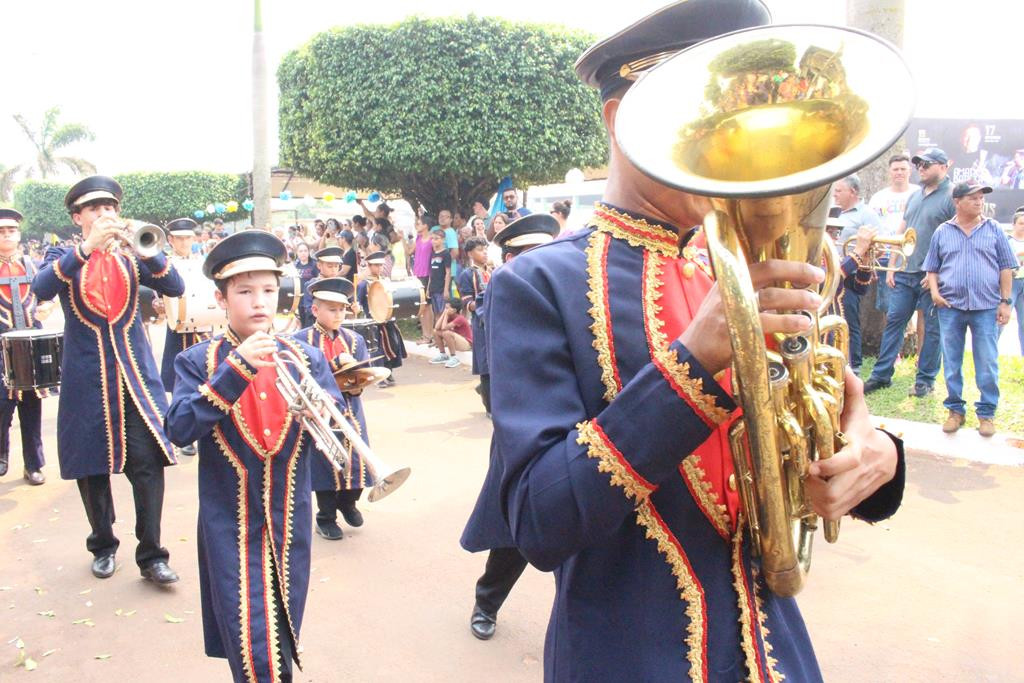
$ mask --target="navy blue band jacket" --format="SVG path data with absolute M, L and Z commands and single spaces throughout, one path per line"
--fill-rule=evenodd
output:
M 681 251 L 675 228 L 599 204 L 589 228 L 529 251 L 496 271 L 488 289 L 488 316 L 495 450 L 501 465 L 501 485 L 495 491 L 515 545 L 535 567 L 556 572 L 556 595 L 545 646 L 545 680 L 718 681 L 818 681 L 821 676 L 796 601 L 770 594 L 751 555 L 739 497 L 732 485 L 727 429 L 740 416 L 729 392 L 730 372 L 712 378 L 676 339 L 696 313 L 713 280 L 709 262 L 697 239 Z M 868 520 L 888 517 L 899 506 L 903 484 L 902 455 L 898 476 L 855 511 Z
M 166 466 L 176 463 L 175 456 L 162 427 L 168 402 L 138 308 L 139 284 L 149 287 L 161 295 L 178 296 L 183 292 L 183 281 L 162 253 L 148 259 L 138 259 L 133 253 L 93 251 L 87 258 L 79 247 L 48 247 L 43 265 L 32 282 L 32 291 L 41 301 L 59 297 L 66 322 L 61 372 L 62 386 L 58 410 L 58 452 L 62 479 L 74 479 L 124 471 L 126 445 L 123 407 L 126 400 L 132 400 L 163 453 Z

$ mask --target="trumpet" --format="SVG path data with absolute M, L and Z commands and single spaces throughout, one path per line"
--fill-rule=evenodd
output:
M 916 247 L 916 231 L 912 228 L 907 228 L 903 234 L 890 236 L 877 236 L 872 239 L 867 256 L 867 264 L 870 269 L 877 272 L 898 272 L 905 269 L 909 257 L 913 254 Z M 856 245 L 856 236 L 852 236 L 843 243 L 843 254 L 848 257 L 854 253 Z
M 135 252 L 140 258 L 147 259 L 152 257 L 161 252 L 166 244 L 166 238 L 163 229 L 153 224 L 142 221 L 130 219 L 123 219 L 111 227 L 118 227 L 120 232 L 114 243 L 107 250 L 112 251 L 121 246 L 129 248 Z
M 282 350 L 273 355 L 277 373 L 276 386 L 281 395 L 288 402 L 290 411 L 301 415 L 302 426 L 309 432 L 316 445 L 334 464 L 338 470 L 349 476 L 352 464 L 349 451 L 338 438 L 337 431 L 359 455 L 375 483 L 368 496 L 369 502 L 374 502 L 388 495 L 404 483 L 411 471 L 408 467 L 391 469 L 376 456 L 347 417 L 339 411 L 332 398 L 317 382 L 300 359 L 292 351 Z M 291 367 L 298 371 L 299 380 L 291 374 Z

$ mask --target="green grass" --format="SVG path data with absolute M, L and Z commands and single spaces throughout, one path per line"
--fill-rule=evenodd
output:
M 941 370 L 936 380 L 934 393 L 924 398 L 909 397 L 908 392 L 912 388 L 916 374 L 916 357 L 901 358 L 897 363 L 890 387 L 876 391 L 866 397 L 870 412 L 875 415 L 936 424 L 940 424 L 946 419 L 947 411 L 942 404 L 947 395 L 943 374 Z M 1000 397 L 995 420 L 998 433 L 1024 434 L 1024 357 L 1012 356 L 999 356 L 999 379 Z M 963 364 L 964 386 L 963 397 L 967 404 L 967 427 L 976 428 L 978 423 L 974 410 L 974 403 L 980 397 L 975 382 L 973 358 L 971 352 L 965 352 Z M 861 375 L 864 379 L 868 379 L 876 358 L 864 358 Z

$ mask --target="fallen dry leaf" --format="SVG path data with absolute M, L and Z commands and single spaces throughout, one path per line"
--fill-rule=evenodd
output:
M 71 624 L 80 625 L 84 625 L 90 627 L 94 627 L 95 623 L 91 619 L 87 618 L 75 620 Z
M 34 587 L 34 589 L 37 594 L 37 595 L 41 595 L 45 594 L 46 590 L 41 587 L 36 586 L 38 587 Z
M 0 592 L 3 592 L 13 590 L 13 587 L 9 586 L 0 586 Z
M 59 650 L 56 648 L 52 649 L 50 649 L 42 653 L 41 657 L 47 657 L 57 652 Z
M 185 621 L 183 618 L 179 618 L 172 615 L 166 612 L 164 616 L 167 622 L 172 623 L 181 623 Z
M 119 608 L 115 610 L 115 615 L 121 617 L 129 617 L 135 614 L 137 610 L 124 610 Z
M 112 655 L 110 654 L 99 654 L 94 656 L 94 659 L 101 660 L 106 660 L 110 659 Z
M 28 671 L 32 671 L 38 668 L 38 665 L 36 661 L 30 657 L 26 657 L 24 663 L 24 668 Z
M 88 588 L 79 592 L 79 595 L 85 595 L 91 593 L 92 588 Z
M 46 617 L 51 618 L 55 617 L 55 614 L 53 610 L 47 610 L 43 611 L 39 611 L 38 614 Z

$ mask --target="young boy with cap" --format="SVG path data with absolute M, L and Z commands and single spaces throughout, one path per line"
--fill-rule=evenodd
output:
M 347 363 L 368 361 L 370 357 L 366 342 L 360 334 L 341 326 L 352 304 L 355 287 L 347 278 L 323 278 L 310 284 L 310 289 L 313 300 L 312 312 L 315 317 L 315 324 L 294 334 L 295 338 L 322 352 L 327 359 L 333 373 L 339 373 Z M 336 520 L 336 513 L 340 510 L 346 522 L 354 528 L 363 525 L 363 517 L 355 505 L 365 488 L 373 485 L 374 481 L 358 453 L 353 448 L 350 454 L 351 464 L 348 474 L 340 472 L 326 455 L 317 450 L 311 459 L 311 484 L 317 500 L 316 532 L 326 540 L 340 540 L 344 535 Z M 352 421 L 356 425 L 364 441 L 369 442 L 365 416 L 360 397 L 362 389 L 345 392 Z
M 339 277 L 342 262 L 343 250 L 336 246 L 328 246 L 317 251 L 313 256 L 315 260 L 319 278 Z M 305 290 L 300 301 L 300 308 L 304 317 L 312 320 L 312 297 L 309 291 L 309 285 L 317 280 L 315 279 L 308 282 Z
M 22 214 L 14 209 L 0 209 L 0 333 L 18 329 L 41 328 L 42 324 L 36 317 L 36 300 L 29 287 L 37 270 L 31 259 L 19 253 Z M 57 390 L 43 389 L 24 391 L 7 389 L 0 391 L 0 476 L 7 474 L 10 448 L 10 430 L 16 408 L 19 417 L 24 465 L 24 479 L 31 485 L 36 486 L 45 483 L 45 477 L 41 470 L 45 462 L 41 434 L 41 398 L 51 395 Z M 0 374 L 3 374 L 3 361 L 0 357 Z
M 462 298 L 463 310 L 469 312 L 470 316 L 473 343 L 472 354 L 472 373 L 480 377 L 480 383 L 477 390 L 481 397 L 486 413 L 490 414 L 489 368 L 487 357 L 487 343 L 484 325 L 484 294 L 490 279 L 490 270 L 488 266 L 487 240 L 482 237 L 471 237 L 464 243 L 464 248 L 469 258 L 470 266 L 459 273 L 456 284 Z
M 304 437 L 300 420 L 276 388 L 278 372 L 273 356 L 282 350 L 295 354 L 344 412 L 347 402 L 338 390 L 323 353 L 298 340 L 271 334 L 286 247 L 276 236 L 256 229 L 230 235 L 209 252 L 202 272 L 217 283 L 217 302 L 227 311 L 228 331 L 181 353 L 175 361 L 176 379 L 173 401 L 166 420 L 167 432 L 179 446 L 199 440 L 199 493 L 198 548 L 206 655 L 227 658 L 235 681 L 291 681 L 291 661 L 299 662 L 298 639 L 309 581 L 312 512 L 309 462 L 312 440 Z M 298 367 L 287 369 L 298 380 Z
M 403 359 L 407 357 L 403 336 L 395 320 L 392 319 L 377 325 L 373 328 L 378 338 L 377 346 L 384 357 L 374 362 L 375 366 L 387 368 L 392 371 L 387 378 L 378 384 L 379 389 L 394 386 L 396 382 L 393 370 L 403 365 Z M 380 251 L 369 254 L 366 258 L 368 272 L 367 276 L 360 281 L 357 288 L 357 297 L 358 303 L 364 315 L 369 315 L 369 304 L 368 293 L 370 283 L 377 281 L 385 281 L 382 271 L 388 256 L 387 252 Z
M 113 530 L 115 515 L 109 475 L 124 472 L 131 483 L 135 502 L 137 546 L 135 560 L 144 577 L 161 585 L 179 580 L 168 565 L 169 551 L 160 545 L 165 466 L 177 464 L 174 451 L 163 430 L 163 417 L 167 409 L 166 396 L 138 308 L 139 285 L 153 289 L 159 295 L 175 297 L 183 294 L 183 281 L 162 252 L 143 258 L 122 246 L 128 238 L 118 214 L 123 189 L 113 178 L 92 175 L 71 187 L 64 201 L 74 223 L 82 229 L 83 240 L 74 247 L 49 247 L 31 288 L 41 301 L 59 296 L 65 320 L 65 328 L 57 422 L 58 454 L 62 479 L 76 479 L 91 529 L 86 544 L 93 556 L 92 573 L 98 578 L 109 578 L 116 570 L 115 553 L 120 544 Z
M 182 272 L 186 272 L 190 262 L 199 263 L 203 257 L 192 249 L 199 226 L 194 220 L 186 217 L 173 220 L 165 226 L 172 251 L 170 259 Z M 161 379 L 167 393 L 173 393 L 175 379 L 174 360 L 180 352 L 209 337 L 209 333 L 192 331 L 177 332 L 168 325 L 166 329 L 161 365 Z M 193 457 L 196 453 L 195 444 L 189 444 L 179 450 L 184 455 Z

